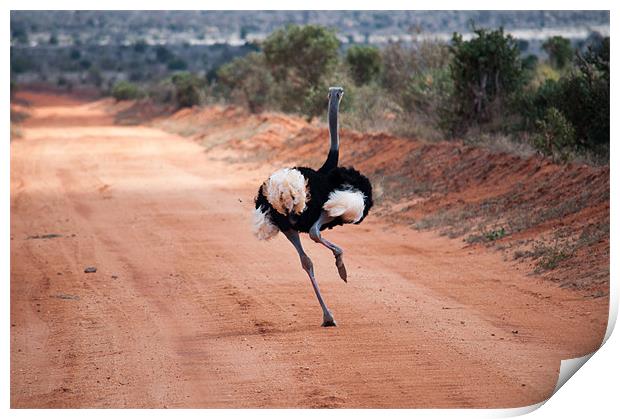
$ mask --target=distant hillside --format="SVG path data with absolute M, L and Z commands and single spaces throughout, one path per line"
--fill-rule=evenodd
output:
M 52 37 L 62 46 L 83 43 L 103 45 L 110 44 L 130 44 L 139 39 L 145 39 L 154 44 L 212 44 L 216 43 L 243 44 L 247 40 L 260 39 L 277 28 L 287 24 L 318 24 L 334 28 L 338 33 L 343 43 L 360 42 L 380 43 L 412 34 L 437 34 L 441 36 L 455 32 L 470 32 L 472 21 L 476 26 L 493 27 L 503 26 L 509 31 L 521 31 L 521 36 L 526 38 L 533 33 L 524 30 L 531 29 L 540 30 L 563 29 L 565 37 L 582 37 L 591 31 L 609 32 L 609 11 L 254 11 L 250 12 L 240 11 L 11 11 L 12 45 L 23 44 L 47 43 Z

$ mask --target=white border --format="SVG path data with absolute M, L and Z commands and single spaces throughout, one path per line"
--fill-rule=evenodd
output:
M 472 1 L 465 2 L 435 0 L 431 2 L 412 2 L 393 0 L 384 0 L 380 2 L 361 1 L 299 0 L 293 3 L 282 0 L 207 2 L 180 0 L 166 2 L 158 0 L 148 2 L 111 0 L 106 2 L 106 10 L 188 10 L 201 9 L 224 10 L 263 10 L 278 9 L 299 10 L 303 9 L 326 10 L 399 10 L 408 9 L 431 10 L 459 10 L 465 5 L 471 10 L 537 10 L 543 8 L 547 10 L 611 10 L 611 32 L 616 26 L 614 2 L 595 0 L 580 2 L 571 0 L 542 2 L 529 0 L 496 2 L 492 1 Z M 618 350 L 620 345 L 617 336 L 613 336 L 590 360 L 587 367 L 577 373 L 577 379 L 571 380 L 539 410 L 534 415 L 541 418 L 552 417 L 582 417 L 586 414 L 604 417 L 609 417 L 610 412 L 617 412 Z M 0 271 L 4 280 L 2 289 L 4 317 L 0 324 L 2 361 L 0 372 L 4 380 L 0 397 L 2 408 L 12 417 L 29 417 L 42 415 L 60 417 L 82 415 L 85 411 L 73 410 L 9 410 L 10 397 L 9 330 L 10 305 L 9 282 L 10 273 L 9 204 L 9 181 L 10 150 L 8 136 L 9 130 L 9 107 L 5 106 L 3 151 L 0 155 L 0 211 L 3 222 L 0 227 Z M 212 410 L 207 413 L 214 416 L 249 415 L 256 417 L 284 417 L 292 414 L 305 417 L 317 415 L 326 416 L 338 416 L 353 413 L 358 416 L 388 415 L 426 417 L 448 416 L 459 417 L 503 417 L 521 414 L 537 409 L 537 405 L 518 409 L 480 410 L 333 410 L 327 411 L 287 410 Z M 51 7 L 71 10 L 87 9 L 88 3 L 74 0 L 57 0 L 51 4 L 44 1 L 11 1 L 7 3 L 6 11 L 2 18 L 5 57 L 9 56 L 10 23 L 10 10 L 47 10 Z M 97 417 L 106 417 L 110 414 L 119 415 L 160 417 L 171 415 L 184 417 L 206 414 L 201 410 L 174 410 L 170 412 L 158 410 L 91 410 L 87 414 Z M 617 281 L 613 280 L 618 272 L 617 246 L 611 241 L 611 254 L 610 321 L 605 339 L 609 338 L 617 317 L 618 305 Z M 614 169 L 618 164 L 618 147 L 611 140 L 611 209 L 616 208 L 617 184 L 618 177 Z M 612 41 L 612 116 L 617 108 L 616 69 L 618 52 L 617 43 Z M 9 68 L 7 59 L 1 70 L 3 75 L 2 96 L 5 104 L 9 103 Z M 611 237 L 619 237 L 617 224 L 611 223 Z M 612 123 L 611 138 L 616 139 L 617 127 Z M 101 8 L 101 4 L 95 4 L 96 8 Z

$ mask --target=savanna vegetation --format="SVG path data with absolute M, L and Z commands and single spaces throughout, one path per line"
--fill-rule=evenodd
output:
M 591 44 L 582 51 L 573 48 L 566 38 L 552 37 L 542 45 L 549 58 L 540 62 L 530 56 L 522 57 L 519 42 L 502 30 L 475 29 L 473 38 L 467 40 L 455 33 L 450 43 L 425 42 L 412 46 L 395 43 L 381 49 L 364 45 L 352 46 L 342 55 L 335 34 L 324 28 L 313 26 L 291 26 L 274 32 L 264 43 L 259 51 L 236 60 L 218 69 L 214 92 L 255 112 L 267 109 L 303 114 L 310 118 L 324 113 L 327 85 L 345 85 L 344 124 L 359 129 L 383 129 L 402 135 L 431 139 L 460 138 L 471 142 L 483 137 L 487 142 L 496 137 L 527 145 L 559 161 L 586 155 L 604 161 L 609 151 L 609 37 Z
M 245 107 L 253 113 L 269 110 L 298 114 L 311 119 L 325 114 L 327 86 L 342 85 L 346 92 L 342 107 L 343 126 L 361 130 L 381 130 L 404 136 L 430 140 L 457 139 L 522 150 L 526 148 L 547 155 L 559 162 L 579 158 L 601 163 L 608 162 L 610 105 L 609 38 L 594 37 L 586 44 L 578 47 L 563 37 L 551 37 L 541 45 L 546 58 L 523 54 L 528 42 L 515 39 L 500 28 L 496 30 L 473 28 L 473 36 L 467 39 L 455 32 L 450 42 L 424 41 L 411 44 L 391 43 L 382 48 L 369 45 L 341 45 L 334 31 L 318 25 L 290 25 L 275 31 L 259 44 L 249 44 L 232 52 L 228 50 L 219 51 L 217 62 L 199 71 L 200 63 L 190 59 L 191 47 L 173 49 L 162 45 L 156 46 L 139 41 L 114 53 L 100 52 L 98 57 L 77 48 L 68 51 L 63 65 L 79 73 L 82 80 L 99 87 L 103 93 L 112 95 L 116 100 L 143 99 L 186 107 L 215 102 L 226 102 Z M 37 61 L 27 55 L 12 56 L 12 74 L 37 68 Z M 128 61 L 130 70 L 126 79 L 116 80 L 105 77 L 105 71 Z M 69 89 L 76 83 L 61 76 L 51 82 Z

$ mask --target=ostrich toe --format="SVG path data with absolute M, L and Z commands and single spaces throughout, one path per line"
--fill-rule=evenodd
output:
M 347 273 L 346 268 L 344 264 L 342 254 L 341 254 L 337 256 L 336 257 L 336 265 L 338 269 L 339 274 L 345 283 L 347 282 Z

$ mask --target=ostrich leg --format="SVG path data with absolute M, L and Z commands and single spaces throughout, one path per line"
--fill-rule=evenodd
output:
M 289 230 L 282 232 L 294 246 L 300 257 L 301 263 L 303 268 L 307 273 L 310 279 L 318 300 L 323 312 L 323 321 L 322 326 L 325 327 L 335 326 L 337 325 L 331 313 L 324 302 L 314 275 L 312 262 L 303 249 L 298 232 L 293 230 Z
M 324 210 L 319 218 L 311 228 L 309 234 L 314 241 L 323 245 L 332 251 L 336 259 L 336 264 L 340 276 L 346 284 L 347 280 L 347 275 L 346 268 L 343 261 L 343 249 L 323 238 L 320 232 L 321 226 L 328 223 L 334 219 L 334 217 L 329 216 Z

